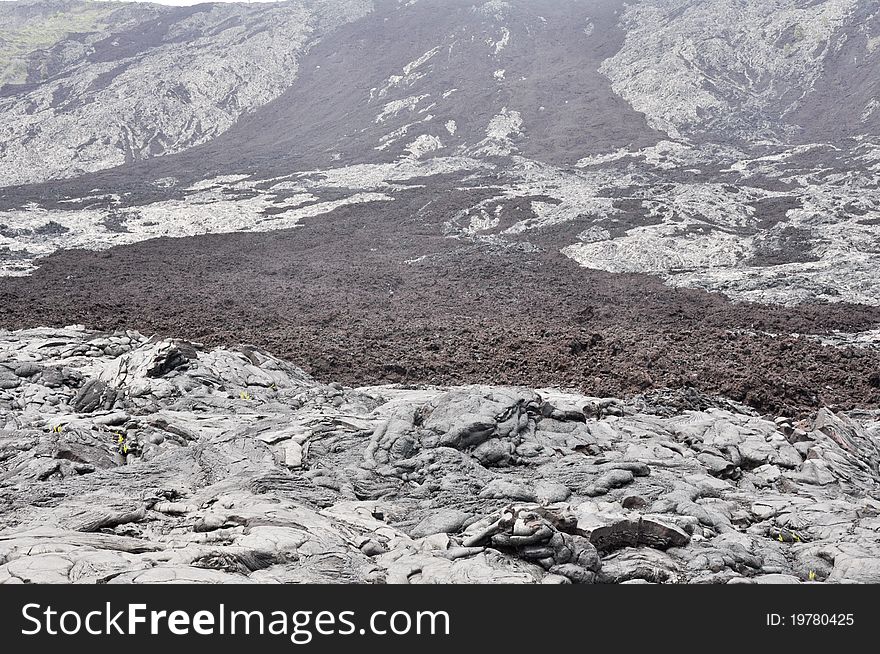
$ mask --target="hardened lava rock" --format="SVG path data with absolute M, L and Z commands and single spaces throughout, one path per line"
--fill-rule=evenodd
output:
M 656 393 L 629 401 L 542 389 L 479 386 L 451 387 L 382 386 L 356 389 L 315 381 L 298 368 L 256 348 L 210 349 L 195 343 L 142 336 L 136 332 L 98 333 L 72 327 L 0 333 L 0 583 L 330 582 L 339 583 L 775 583 L 880 582 L 878 475 L 880 412 L 837 413 L 822 408 L 810 419 L 758 415 L 724 398 Z

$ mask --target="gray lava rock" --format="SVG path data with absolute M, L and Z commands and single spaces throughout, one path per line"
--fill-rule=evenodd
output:
M 642 413 L 638 405 L 603 400 L 585 414 L 577 409 L 595 400 L 549 390 L 552 402 L 529 390 L 490 387 L 349 389 L 319 384 L 296 367 L 254 348 L 204 350 L 127 332 L 125 344 L 76 328 L 0 332 L 0 381 L 12 388 L 0 392 L 0 583 L 26 580 L 56 583 L 151 582 L 548 583 L 833 583 L 880 579 L 880 549 L 876 537 L 880 504 L 872 495 L 880 481 L 880 411 L 846 415 L 822 411 L 794 445 L 779 430 L 796 431 L 791 423 L 759 418 L 708 398 L 688 397 L 689 410 Z M 40 371 L 20 377 L 12 371 L 39 360 Z
M 31 362 L 27 362 L 15 367 L 14 374 L 19 377 L 31 377 L 40 373 L 43 367 L 38 364 Z
M 584 494 L 591 497 L 607 494 L 610 490 L 628 485 L 634 481 L 634 474 L 628 470 L 611 470 L 600 477 L 590 486 L 584 490 Z
M 473 517 L 471 514 L 451 508 L 437 510 L 422 520 L 415 526 L 409 530 L 409 534 L 414 538 L 420 538 L 441 533 L 453 533 L 459 530 L 467 521 Z

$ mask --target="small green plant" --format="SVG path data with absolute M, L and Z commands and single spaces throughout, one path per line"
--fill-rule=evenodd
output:
M 246 401 L 250 401 L 254 398 L 246 391 L 241 391 L 240 394 L 240 398 Z
M 812 582 L 816 580 L 817 578 L 815 571 L 811 570 L 810 569 L 808 576 L 808 580 Z
M 117 452 L 125 456 L 131 453 L 136 456 L 140 456 L 140 448 L 137 441 L 130 442 L 124 433 L 114 431 Z
M 59 434 L 63 432 L 63 425 L 57 425 L 53 427 L 52 427 L 51 431 L 54 433 Z

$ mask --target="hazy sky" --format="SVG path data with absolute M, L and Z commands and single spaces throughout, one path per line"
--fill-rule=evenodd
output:
M 159 4 L 185 6 L 199 4 L 206 2 L 240 2 L 244 3 L 253 2 L 274 2 L 279 0 L 124 0 L 131 2 L 153 2 Z M 118 0 L 98 0 L 101 1 L 120 1 Z M 1 1 L 15 1 L 13 0 L 0 0 Z

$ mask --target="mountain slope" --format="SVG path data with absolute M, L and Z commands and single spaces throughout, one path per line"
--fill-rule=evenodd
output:
M 68 177 L 179 151 L 211 139 L 228 129 L 239 117 L 279 96 L 295 79 L 298 60 L 311 41 L 345 21 L 361 17 L 370 7 L 363 1 L 291 3 L 265 7 L 229 4 L 168 7 L 159 5 L 53 2 L 0 7 L 0 17 L 28 15 L 6 28 L 4 39 L 7 63 L 0 112 L 0 184 L 16 184 Z
M 732 140 L 784 142 L 849 137 L 876 132 L 877 124 L 870 98 L 875 97 L 878 83 L 876 72 L 880 59 L 877 46 L 880 35 L 880 6 L 875 2 L 858 2 L 854 0 L 743 2 L 736 0 L 652 0 L 631 4 L 621 19 L 627 37 L 621 50 L 601 66 L 619 94 L 647 115 L 650 123 L 674 137 L 691 136 L 717 141 Z M 844 104 L 829 94 L 829 87 L 846 77 L 845 87 L 859 91 Z M 848 114 L 848 120 L 839 121 L 842 113 Z

